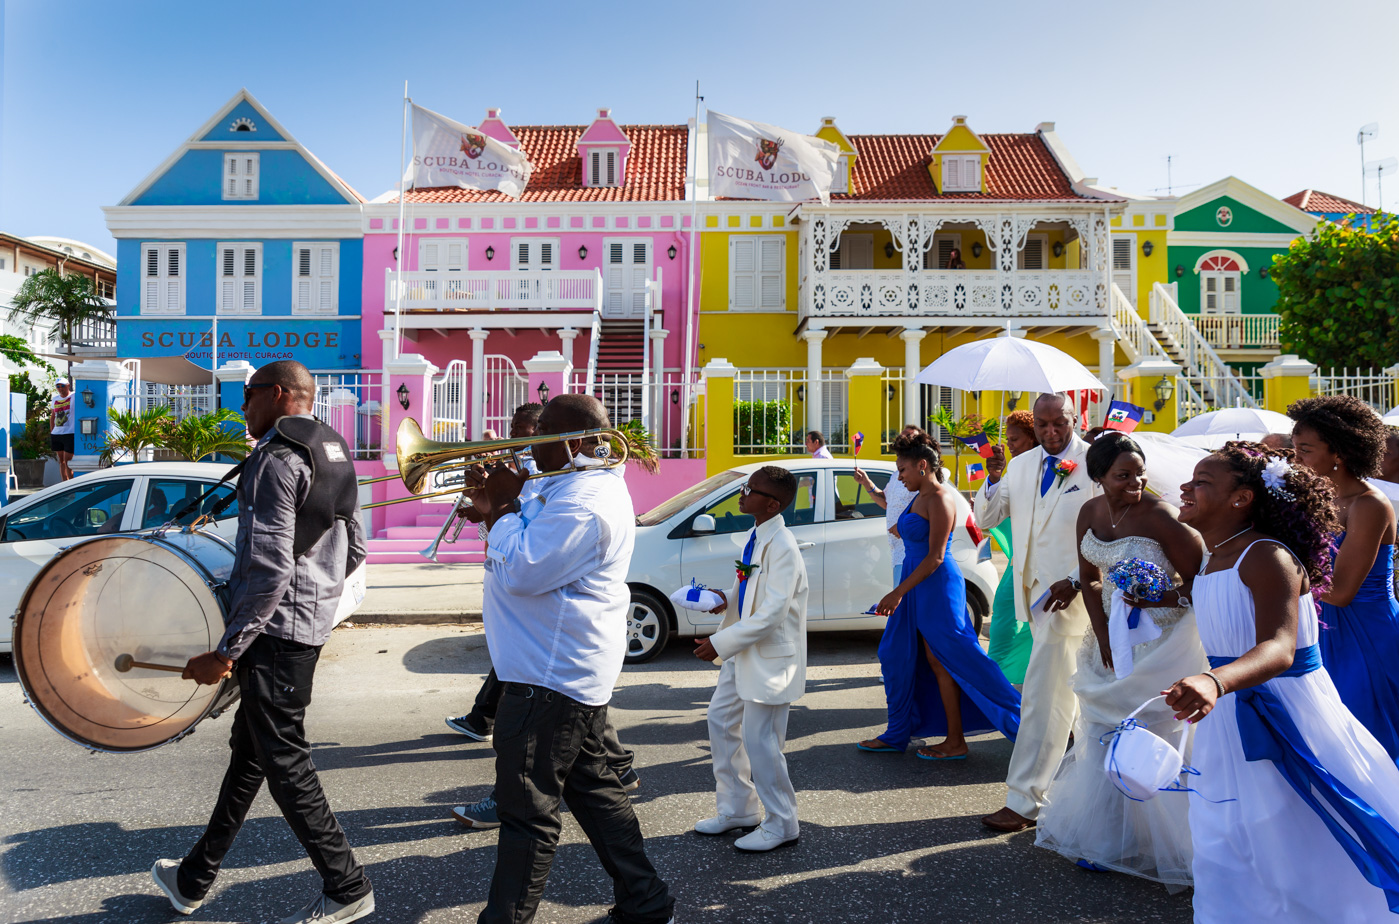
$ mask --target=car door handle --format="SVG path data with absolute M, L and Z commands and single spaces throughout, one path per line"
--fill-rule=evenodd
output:
M 815 547 L 816 543 L 813 541 L 799 541 L 797 544 L 799 550 L 806 550 Z

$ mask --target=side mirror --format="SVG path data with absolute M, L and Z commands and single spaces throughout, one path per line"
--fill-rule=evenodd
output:
M 693 520 L 691 526 L 691 532 L 696 535 L 703 535 L 714 534 L 717 529 L 716 519 L 711 515 L 707 514 L 699 514 Z

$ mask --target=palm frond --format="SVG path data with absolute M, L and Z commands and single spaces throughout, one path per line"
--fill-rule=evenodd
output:
M 245 424 L 240 414 L 229 408 L 220 408 L 208 414 L 189 416 L 167 428 L 162 443 L 163 447 L 172 450 L 188 461 L 196 462 L 214 455 L 224 454 L 241 460 L 250 451 Z
M 632 420 L 614 427 L 625 437 L 629 463 L 633 462 L 650 474 L 657 474 L 660 469 L 659 460 L 651 440 L 651 435 L 641 420 Z
M 169 408 L 163 404 L 137 412 L 109 409 L 108 415 L 112 425 L 109 429 L 99 457 L 104 464 L 111 464 L 119 455 L 130 454 L 134 462 L 144 449 L 161 446 L 169 421 Z

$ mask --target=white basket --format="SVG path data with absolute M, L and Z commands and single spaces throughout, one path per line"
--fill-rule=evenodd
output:
M 1107 747 L 1104 766 L 1111 782 L 1128 797 L 1138 801 L 1148 801 L 1179 778 L 1184 764 L 1184 756 L 1188 743 L 1186 734 L 1182 734 L 1179 746 L 1173 746 L 1167 741 L 1134 721 L 1136 715 L 1153 703 L 1166 697 L 1156 696 L 1139 706 L 1119 725 Z

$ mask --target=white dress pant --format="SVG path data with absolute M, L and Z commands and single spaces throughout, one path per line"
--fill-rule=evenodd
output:
M 1032 623 L 1033 646 L 1023 685 L 1020 724 L 1007 774 L 1007 807 L 1029 819 L 1037 818 L 1047 790 L 1064 754 L 1077 712 L 1077 699 L 1070 682 L 1076 670 L 1076 655 L 1084 636 L 1080 633 L 1067 635 L 1054 631 L 1052 626 L 1067 617 L 1063 611 L 1038 626 Z
M 786 838 L 798 837 L 799 831 L 795 794 L 783 753 L 791 704 L 767 705 L 741 699 L 737 692 L 734 661 L 730 659 L 723 663 L 715 690 L 708 707 L 707 716 L 716 788 L 717 806 L 719 814 L 737 817 L 757 815 L 761 807 L 767 811 L 762 826 L 775 835 Z

